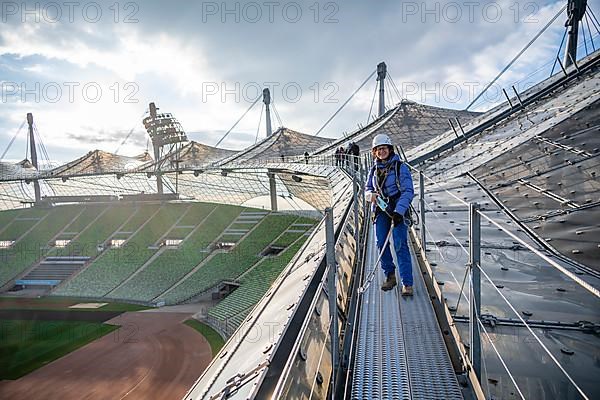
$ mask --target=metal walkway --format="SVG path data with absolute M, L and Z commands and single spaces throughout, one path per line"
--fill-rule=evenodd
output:
M 443 340 L 425 285 L 412 250 L 415 295 L 411 298 L 402 298 L 397 290 L 383 292 L 380 288 L 384 278 L 383 272 L 379 269 L 363 296 L 353 374 L 352 399 L 463 399 L 461 391 Z M 367 246 L 367 255 L 365 275 L 372 271 L 378 255 L 373 232 L 372 230 Z

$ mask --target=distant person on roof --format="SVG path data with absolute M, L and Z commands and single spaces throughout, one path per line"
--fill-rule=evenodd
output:
M 386 291 L 391 290 L 397 285 L 396 270 L 390 249 L 388 237 L 390 229 L 399 266 L 399 271 L 402 284 L 402 296 L 413 296 L 413 286 L 412 265 L 408 245 L 408 227 L 411 223 L 409 211 L 411 202 L 414 196 L 414 190 L 410 170 L 395 153 L 390 137 L 385 134 L 379 134 L 374 137 L 372 144 L 372 151 L 374 164 L 369 173 L 365 186 L 365 198 L 373 203 L 374 220 L 376 233 L 376 240 L 381 259 L 381 266 L 387 278 L 380 289 Z
M 357 143 L 355 142 L 351 142 L 350 145 L 349 150 L 354 162 L 354 170 L 357 171 L 358 169 L 359 163 L 360 149 Z

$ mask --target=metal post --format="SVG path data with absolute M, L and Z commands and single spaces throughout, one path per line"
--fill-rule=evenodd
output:
M 512 88 L 521 106 L 522 107 L 523 107 L 523 103 L 521 99 L 519 94 L 514 85 L 512 85 Z
M 426 250 L 426 235 L 425 212 L 425 198 L 424 179 L 424 175 L 422 171 L 419 171 L 419 185 L 420 195 L 419 199 L 420 217 L 420 224 L 421 238 L 422 248 L 425 253 Z
M 502 90 L 504 95 L 507 100 L 507 102 L 508 102 L 511 109 L 511 110 L 513 109 L 513 105 L 505 89 L 503 88 Z
M 328 288 L 329 314 L 332 321 L 330 327 L 331 353 L 332 361 L 332 395 L 334 394 L 336 385 L 335 380 L 337 375 L 338 357 L 339 346 L 338 343 L 338 333 L 337 292 L 336 288 L 337 276 L 337 268 L 335 258 L 335 242 L 333 216 L 333 209 L 329 207 L 325 209 L 326 219 L 325 223 L 326 229 L 326 258 L 328 267 L 327 284 Z
M 277 211 L 278 209 L 277 202 L 276 183 L 275 178 L 275 174 L 270 172 L 266 175 L 268 175 L 269 181 L 270 194 L 271 206 L 271 210 L 273 211 Z
M 353 177 L 353 188 L 354 220 L 354 236 L 356 244 L 356 251 L 359 247 L 359 200 L 358 193 L 359 189 L 358 182 L 356 174 Z M 355 252 L 358 253 L 358 251 Z
M 564 66 L 559 58 L 557 57 L 556 59 L 560 66 L 564 75 L 567 76 L 568 76 L 568 72 L 567 74 L 565 67 L 564 69 Z
M 448 117 L 448 121 L 451 127 L 455 134 L 457 139 L 459 139 L 459 136 L 453 124 L 451 119 L 449 118 Z
M 470 203 L 469 207 L 470 215 L 469 243 L 470 247 L 470 259 L 469 263 L 471 272 L 470 297 L 470 345 L 470 356 L 476 376 L 481 380 L 481 341 L 479 332 L 478 319 L 480 315 L 481 299 L 480 262 L 480 243 L 481 239 L 480 230 L 480 222 L 479 207 L 478 203 Z
M 463 137 L 465 138 L 465 141 L 467 141 L 467 138 L 463 127 L 458 118 L 459 117 L 455 117 L 455 120 L 458 126 L 459 127 Z

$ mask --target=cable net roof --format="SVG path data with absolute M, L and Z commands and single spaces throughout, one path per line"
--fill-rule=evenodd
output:
M 420 167 L 427 176 L 439 182 L 461 188 L 460 178 L 471 173 L 485 189 L 491 193 L 521 222 L 552 247 L 569 259 L 600 271 L 600 228 L 597 222 L 600 218 L 600 134 L 600 73 L 596 68 L 566 85 L 562 85 L 523 110 L 515 112 L 462 143 L 431 157 Z M 411 161 L 448 143 L 456 137 L 448 132 L 406 153 Z M 511 108 L 507 103 L 487 113 L 472 124 L 464 127 L 467 132 L 490 119 Z M 558 75 L 520 95 L 523 99 L 563 77 Z
M 347 149 L 350 142 L 355 142 L 363 153 L 370 150 L 373 137 L 378 134 L 383 133 L 390 135 L 393 143 L 400 146 L 404 149 L 409 149 L 425 142 L 434 137 L 451 129 L 448 120 L 452 119 L 454 125 L 460 133 L 454 118 L 460 119 L 462 125 L 481 113 L 442 108 L 421 104 L 404 99 L 400 103 L 372 122 L 347 136 L 317 150 L 315 154 L 330 154 L 340 147 Z
M 3 180 L 20 179 L 24 179 L 32 177 L 37 176 L 38 172 L 28 159 L 26 159 L 18 163 L 0 162 L 0 179 Z
M 262 159 L 280 159 L 282 155 L 284 157 L 302 156 L 306 151 L 311 154 L 317 149 L 332 142 L 332 139 L 318 137 L 302 133 L 283 127 L 281 127 L 269 137 L 229 158 L 225 159 L 220 165 L 225 165 L 231 163 L 239 163 L 247 161 Z
M 94 150 L 81 157 L 64 165 L 58 167 L 48 172 L 47 175 L 52 176 L 64 176 L 77 175 L 98 174 L 116 171 L 125 171 L 135 169 L 153 159 L 148 152 L 133 157 L 123 156 L 100 150 Z
M 168 154 L 164 159 L 166 168 L 177 168 L 177 163 L 180 168 L 191 168 L 203 166 L 233 155 L 237 153 L 236 151 L 214 147 L 199 143 L 194 141 L 190 141 L 186 145 L 179 149 Z M 156 162 L 152 162 L 139 169 L 144 171 L 149 170 L 154 170 Z

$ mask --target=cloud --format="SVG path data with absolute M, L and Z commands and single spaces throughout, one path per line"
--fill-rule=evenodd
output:
M 249 2 L 238 3 L 240 16 L 223 13 L 224 2 L 208 2 L 170 5 L 157 1 L 146 1 L 129 10 L 121 3 L 116 23 L 111 1 L 98 1 L 103 11 L 102 20 L 97 23 L 86 22 L 78 9 L 73 21 L 22 23 L 19 15 L 11 16 L 0 33 L 0 72 L 6 81 L 23 82 L 27 85 L 55 83 L 79 82 L 74 101 L 66 101 L 66 94 L 57 102 L 24 100 L 18 95 L 0 107 L 0 135 L 15 131 L 27 111 L 35 112 L 42 133 L 53 142 L 83 153 L 96 144 L 112 152 L 133 127 L 136 135 L 122 149 L 137 154 L 147 144 L 140 121 L 149 101 L 155 101 L 162 111 L 172 112 L 192 138 L 213 145 L 248 108 L 253 99 L 248 90 L 256 81 L 259 89 L 270 81 L 276 107 L 286 127 L 308 133 L 315 133 L 381 61 L 386 61 L 390 75 L 401 90 L 418 87 L 409 97 L 419 102 L 459 108 L 469 103 L 466 95 L 457 101 L 449 101 L 443 90 L 445 83 L 477 82 L 481 89 L 565 2 L 557 0 L 529 3 L 506 0 L 495 2 L 502 11 L 502 19 L 493 20 L 490 2 L 474 2 L 472 19 L 466 3 L 449 1 L 431 2 L 380 1 L 376 7 L 366 1 L 328 3 L 299 3 L 303 14 L 298 22 L 290 22 L 290 14 L 283 14 L 284 2 L 275 8 L 272 22 L 263 6 L 261 19 L 253 22 L 242 12 Z M 554 56 L 563 28 L 561 15 L 556 23 L 506 76 L 500 83 L 506 85 L 529 73 Z M 373 78 L 323 132 L 322 136 L 336 137 L 366 122 L 376 83 Z M 260 101 L 236 127 L 222 146 L 239 149 L 254 143 L 257 131 L 264 138 L 264 119 L 259 129 Z M 94 103 L 85 100 L 81 90 L 86 83 L 96 83 L 103 89 L 102 98 Z M 302 94 L 295 100 L 284 94 L 286 86 L 290 94 L 299 87 Z M 460 5 L 461 18 L 451 13 L 453 4 Z M 209 3 L 219 8 L 215 14 L 205 12 Z M 216 84 L 217 92 L 207 97 L 207 87 Z M 438 92 L 438 97 L 425 94 L 432 88 Z M 130 15 L 138 23 L 122 23 Z M 124 102 L 127 95 L 137 102 Z M 273 115 L 273 126 L 280 125 Z

